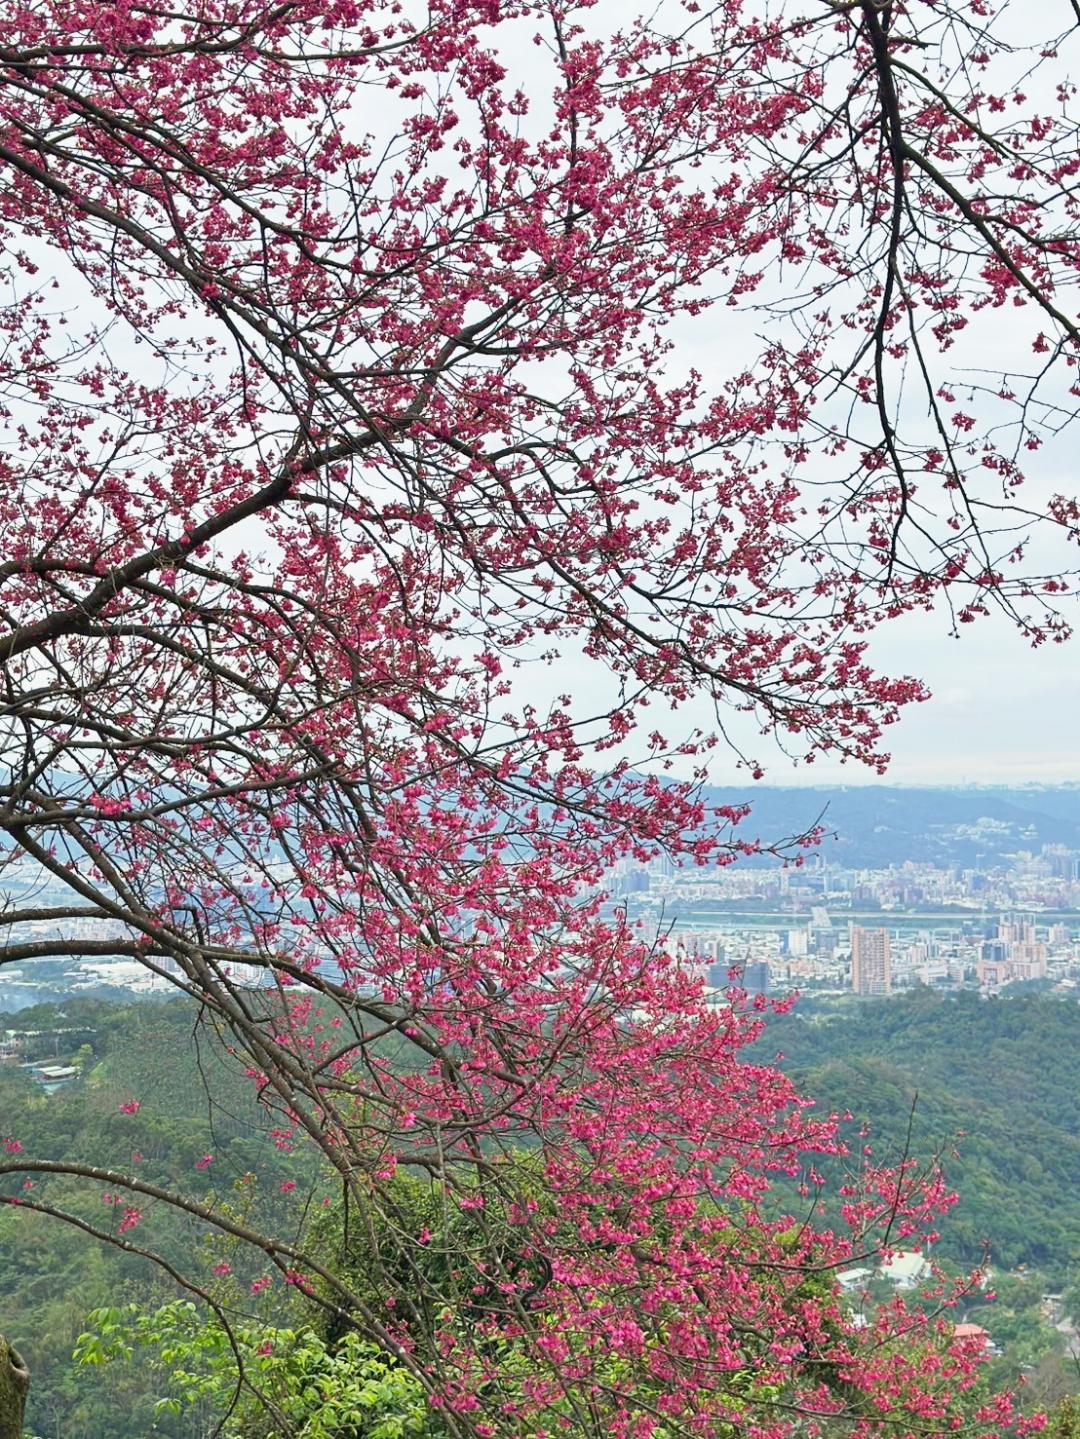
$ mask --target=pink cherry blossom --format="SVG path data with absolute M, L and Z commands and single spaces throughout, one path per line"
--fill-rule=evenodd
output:
M 1055 491 L 1042 453 L 1076 405 L 1080 333 L 1070 303 L 1080 262 L 1080 166 L 1071 77 L 1040 14 L 1020 36 L 983 0 L 771 5 L 762 0 L 551 0 L 300 0 L 281 7 L 234 0 L 185 7 L 23 0 L 0 15 L 0 454 L 3 863 L 44 872 L 65 903 L 31 898 L 10 913 L 3 960 L 100 955 L 128 959 L 176 990 L 266 1115 L 265 1149 L 312 1162 L 364 1233 L 387 1234 L 379 1303 L 369 1303 L 303 1233 L 257 1230 L 260 1186 L 221 1159 L 252 1228 L 208 1200 L 205 1180 L 167 1189 L 101 1155 L 58 1159 L 3 1140 L 0 1198 L 32 1174 L 83 1180 L 134 1227 L 148 1201 L 176 1203 L 199 1229 L 245 1239 L 291 1285 L 317 1281 L 368 1340 L 407 1360 L 457 1432 L 557 1433 L 586 1395 L 589 1424 L 617 1439 L 667 1433 L 781 1439 L 846 1421 L 856 1434 L 951 1431 L 979 1362 L 923 1311 L 963 1297 L 930 1267 L 926 1305 L 887 1304 L 860 1330 L 828 1276 L 897 1244 L 928 1251 L 955 1198 L 938 1173 L 877 1161 L 750 1048 L 770 1010 L 733 992 L 717 1001 L 656 932 L 612 901 L 616 876 L 656 864 L 688 881 L 763 854 L 798 866 L 820 835 L 762 836 L 750 808 L 755 780 L 826 756 L 884 772 L 892 725 L 928 695 L 920 677 L 878 670 L 877 627 L 931 611 L 956 635 L 996 614 L 1034 645 L 1066 639 L 1076 578 L 1080 496 Z M 962 1421 L 976 1438 L 1025 1431 L 1007 1396 Z M 400 1196 L 423 1173 L 443 1212 L 424 1228 Z M 447 1249 L 446 1293 L 418 1307 L 415 1283 Z M 709 781 L 745 780 L 747 803 L 717 803 Z M 806 1194 L 797 1214 L 775 1212 L 778 1180 Z M 784 1397 L 758 1403 L 732 1375 Z M 819 1181 L 841 1159 L 845 1183 Z

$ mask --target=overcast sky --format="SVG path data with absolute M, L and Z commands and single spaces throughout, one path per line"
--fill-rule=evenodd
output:
M 933 698 L 903 711 L 900 722 L 889 730 L 884 748 L 893 756 L 886 783 L 947 784 L 1080 780 L 1080 640 L 1034 649 L 1002 616 L 992 615 L 951 637 L 948 613 L 892 620 L 870 637 L 869 659 L 876 672 L 915 676 L 929 685 Z M 745 311 L 717 309 L 671 328 L 677 344 L 669 362 L 669 374 L 695 367 L 711 389 L 719 389 L 727 375 L 754 361 L 762 320 L 751 302 Z M 963 376 L 985 380 L 987 371 L 1034 370 L 1031 341 L 1042 325 L 1033 307 L 1020 312 L 1009 308 L 975 314 L 937 374 L 964 391 Z M 810 766 L 787 759 L 736 716 L 724 719 L 746 754 L 763 764 L 766 784 L 881 783 L 881 776 L 865 767 L 818 759 Z M 533 699 L 566 690 L 580 713 L 600 713 L 610 701 L 601 669 L 566 648 L 551 671 L 527 665 L 515 682 L 515 699 Z M 1080 427 L 1025 458 L 1026 482 L 1019 500 L 1038 511 L 1053 493 L 1076 494 L 1080 488 L 1080 469 L 1073 456 L 1080 447 Z M 1069 0 L 1009 0 L 998 6 L 1005 33 L 1020 47 L 1066 32 L 1076 19 Z M 1045 538 L 1032 547 L 1027 564 L 1034 573 L 1059 574 L 1080 564 L 1080 549 Z M 650 716 L 669 739 L 679 739 L 696 725 L 708 732 L 714 728 L 709 707 L 689 705 L 673 716 L 656 712 Z M 1030 73 L 1023 84 L 1034 108 L 1056 109 L 1053 82 L 1061 76 L 1049 66 Z M 716 749 L 708 766 L 713 783 L 751 784 L 731 751 Z M 964 407 L 991 426 L 1007 418 L 1005 412 L 966 395 Z M 1080 631 L 1080 601 L 1065 606 L 1067 616 Z M 1024 74 L 1032 57 L 1017 55 L 1012 63 Z M 626 749 L 633 762 L 641 763 L 634 738 Z M 1080 64 L 1063 46 L 1062 65 Z M 1075 290 L 1060 303 L 1075 304 Z M 682 772 L 688 773 L 696 761 L 686 760 Z M 761 301 L 766 285 L 752 299 Z
M 888 622 L 869 638 L 868 656 L 874 669 L 892 675 L 912 674 L 925 682 L 933 693 L 926 703 L 908 706 L 888 733 L 885 749 L 893 755 L 886 782 L 946 784 L 1080 780 L 1080 595 L 1064 601 L 1061 611 L 1078 633 L 1071 641 L 1034 647 L 1002 616 L 994 614 L 960 629 L 960 638 L 951 638 L 948 614 L 912 615 Z M 1074 458 L 1080 445 L 1080 428 L 1075 427 L 1026 461 L 1027 489 L 1032 500 L 1058 492 L 1080 492 L 1080 466 Z M 859 783 L 881 782 L 865 767 L 818 760 L 810 767 L 766 758 L 768 783 L 809 784 L 826 780 Z M 1045 573 L 1078 564 L 1080 553 L 1075 545 L 1036 546 L 1031 551 L 1031 567 Z M 717 757 L 717 783 L 725 762 Z
M 888 747 L 893 755 L 888 782 L 933 784 L 1080 780 L 1080 640 L 1035 651 L 1004 624 L 991 620 L 967 630 L 959 641 L 946 637 L 943 624 L 922 619 L 895 622 L 879 635 L 872 649 L 883 669 L 917 674 L 929 684 L 934 694 L 924 705 L 909 707 L 890 734 Z M 768 779 L 774 783 L 807 783 L 841 779 L 846 783 L 874 782 L 877 777 L 868 771 L 818 761 L 810 768 L 772 764 Z
M 1080 640 L 1035 650 L 999 616 L 963 628 L 961 640 L 950 638 L 948 615 L 913 616 L 887 624 L 871 638 L 869 659 L 876 670 L 893 675 L 912 674 L 929 684 L 933 697 L 923 705 L 909 706 L 887 737 L 893 760 L 887 779 L 896 783 L 969 783 L 1080 780 Z M 697 365 L 709 382 L 719 383 L 739 358 L 739 331 L 731 311 L 705 316 L 680 342 L 676 363 Z M 874 771 L 819 759 L 812 766 L 796 765 L 751 736 L 752 755 L 764 763 L 768 784 L 880 783 Z M 1028 494 L 1033 502 L 1057 490 L 1075 494 L 1080 487 L 1080 469 L 1071 453 L 1080 448 L 1079 429 L 1057 445 L 1050 445 L 1027 460 Z M 995 312 L 979 328 L 979 359 L 986 365 L 1028 364 L 1029 354 L 1018 360 L 1016 316 Z M 522 675 L 526 687 L 569 689 L 589 708 L 603 707 L 603 697 L 587 693 L 597 678 L 595 668 L 567 655 L 557 678 L 529 669 Z M 1069 0 L 1026 0 L 1003 7 L 1028 32 L 1063 30 L 1073 17 Z M 728 753 L 717 751 L 710 768 L 715 784 L 747 780 Z M 708 713 L 687 711 L 665 727 L 670 736 L 694 726 L 711 729 Z M 1072 622 L 1080 629 L 1080 603 L 1076 603 Z
M 884 748 L 893 756 L 885 782 L 900 784 L 952 784 L 1080 780 L 1080 597 L 1065 599 L 1061 611 L 1078 632 L 1069 642 L 1034 647 L 1002 616 L 995 614 L 959 628 L 960 638 L 951 638 L 948 613 L 915 614 L 887 622 L 868 637 L 868 659 L 877 673 L 915 676 L 930 686 L 931 699 L 902 709 L 900 721 L 887 732 Z M 754 757 L 764 762 L 766 784 L 880 783 L 882 778 L 863 766 L 817 758 L 812 765 L 795 764 L 754 736 L 749 742 Z M 1080 491 L 1080 467 L 1071 456 L 1080 446 L 1080 427 L 1031 458 L 1026 465 L 1030 495 Z M 1032 555 L 1032 566 L 1047 573 L 1056 564 L 1077 566 L 1080 552 L 1072 545 Z M 734 758 L 716 751 L 710 767 L 715 784 L 746 780 L 746 770 L 737 770 Z M 703 728 L 709 723 L 704 710 L 698 717 Z
M 886 746 L 893 756 L 887 782 L 934 784 L 1080 780 L 1080 639 L 1035 649 L 1003 619 L 995 616 L 961 629 L 961 639 L 949 638 L 949 618 L 945 614 L 892 621 L 871 637 L 869 657 L 875 669 L 891 674 L 912 674 L 927 682 L 934 694 L 927 703 L 906 708 L 899 723 L 890 730 Z M 1074 424 L 1068 433 L 1025 460 L 1025 499 L 1036 504 L 1057 491 L 1075 495 L 1080 489 L 1080 429 Z M 997 6 L 1002 31 L 1021 46 L 1076 26 L 1075 13 L 1069 0 L 1008 0 Z M 1020 317 L 1007 311 L 987 312 L 969 334 L 977 336 L 978 354 L 959 363 L 1029 369 L 1029 345 L 1020 338 Z M 766 762 L 766 784 L 875 783 L 881 779 L 866 768 L 818 760 L 811 766 L 792 764 L 758 744 L 754 754 Z M 1050 573 L 1058 566 L 1076 566 L 1080 553 L 1071 548 L 1031 555 L 1034 567 Z M 1044 71 L 1028 75 L 1024 88 L 1034 103 L 1046 87 L 1046 109 L 1058 109 Z M 1061 50 L 1061 61 L 1074 80 L 1080 67 L 1076 28 Z M 746 776 L 718 753 L 712 766 L 716 783 Z M 1065 613 L 1080 633 L 1080 599 L 1065 607 Z M 1076 290 L 1068 296 L 1068 307 L 1075 308 Z

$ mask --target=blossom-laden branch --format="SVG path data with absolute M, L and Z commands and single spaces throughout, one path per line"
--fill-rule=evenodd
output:
M 1019 91 L 1024 55 L 985 0 L 784 6 L 669 0 L 646 11 L 586 1 L 436 0 L 423 13 L 382 0 L 198 1 L 185 15 L 151 0 L 27 0 L 0 21 L 0 225 L 9 259 L 0 318 L 1 863 L 53 891 L 6 911 L 0 964 L 53 955 L 126 955 L 170 983 L 245 1065 L 282 1143 L 308 1143 L 333 1173 L 374 1254 L 393 1321 L 356 1293 L 334 1299 L 373 1342 L 397 1347 L 455 1423 L 484 1434 L 571 1423 L 586 1433 L 789 1433 L 827 1412 L 867 1429 L 941 1425 L 971 1368 L 945 1345 L 916 1365 L 899 1310 L 859 1339 L 823 1276 L 871 1243 L 921 1234 L 949 1202 L 933 1174 L 868 1167 L 843 1197 L 849 1233 L 769 1217 L 769 1183 L 842 1146 L 780 1076 L 744 1057 L 758 1020 L 740 1001 L 708 1005 L 699 982 L 603 899 L 611 871 L 663 856 L 694 870 L 769 848 L 796 863 L 813 833 L 764 846 L 746 832 L 746 806 L 712 806 L 702 785 L 724 745 L 757 778 L 762 743 L 884 767 L 883 733 L 924 686 L 874 672 L 866 648 L 877 623 L 942 602 L 959 623 L 998 608 L 1036 642 L 1064 637 L 1071 566 L 1051 548 L 1077 532 L 1077 498 L 1025 493 L 1022 463 L 1070 420 L 1076 391 L 1077 141 L 1061 36 L 1033 40 L 1041 81 Z M 411 1231 L 396 1187 L 420 1174 L 444 1218 Z M 948 367 L 992 351 L 1008 315 L 1009 373 L 961 381 Z M 453 1233 L 462 1249 L 426 1305 L 430 1246 Z M 31 1153 L 8 1152 L 4 1173 L 48 1175 Z

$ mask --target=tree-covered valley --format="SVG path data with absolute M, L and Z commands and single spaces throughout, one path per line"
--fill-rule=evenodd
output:
M 960 1199 L 943 1224 L 935 1255 L 956 1274 L 989 1258 L 998 1298 L 990 1304 L 974 1293 L 960 1315 L 985 1326 L 1001 1350 L 987 1377 L 996 1387 L 1023 1378 L 1034 1400 L 1055 1400 L 1074 1381 L 1063 1335 L 1048 1320 L 1043 1294 L 1062 1293 L 1062 1312 L 1080 1312 L 1080 1006 L 1021 993 L 990 1001 L 919 991 L 884 1003 L 804 999 L 789 1013 L 771 1017 L 749 1060 L 782 1053 L 782 1064 L 821 1108 L 850 1112 L 848 1161 L 835 1161 L 834 1180 L 869 1141 L 879 1157 L 937 1157 Z M 22 1064 L 0 1067 L 0 1136 L 32 1133 L 42 1156 L 101 1157 L 167 1189 L 190 1184 L 203 1201 L 287 1234 L 298 1232 L 336 1203 L 337 1190 L 314 1160 L 282 1146 L 242 1064 L 216 1044 L 196 1043 L 183 1003 L 74 1000 L 0 1017 L 0 1029 L 19 1037 Z M 140 1439 L 149 1434 L 203 1438 L 220 1418 L 221 1382 L 175 1412 L 159 1403 L 175 1391 L 159 1355 L 177 1336 L 139 1345 L 105 1371 L 72 1357 L 92 1310 L 138 1314 L 147 1333 L 160 1306 L 194 1297 L 138 1251 L 150 1248 L 188 1278 L 196 1276 L 255 1326 L 305 1321 L 303 1300 L 275 1298 L 271 1307 L 250 1291 L 262 1271 L 241 1246 L 208 1245 L 199 1228 L 170 1205 L 148 1205 L 131 1230 L 123 1230 L 125 1207 L 90 1197 L 72 1178 L 55 1177 L 25 1193 L 27 1202 L 41 1198 L 130 1248 L 126 1250 L 27 1206 L 0 1210 L 0 1328 L 28 1359 L 33 1375 L 27 1432 L 52 1439 Z M 78 1077 L 48 1094 L 26 1066 L 70 1061 Z M 806 1213 L 810 1199 L 780 1185 L 775 1202 L 796 1214 Z M 212 1320 L 196 1296 L 200 1333 Z
M 853 1114 L 848 1140 L 858 1153 L 857 1124 L 868 1123 L 876 1154 L 899 1153 L 908 1142 L 914 1155 L 939 1155 L 945 1176 L 960 1198 L 941 1229 L 940 1253 L 965 1264 L 976 1264 L 987 1251 L 992 1264 L 1008 1270 L 1022 1264 L 1040 1268 L 1055 1286 L 1080 1276 L 1080 1005 L 1028 993 L 986 1000 L 971 992 L 944 996 L 923 988 L 884 1003 L 804 999 L 788 1014 L 770 1019 L 757 1049 L 783 1056 L 782 1065 L 822 1107 Z
M 238 1215 L 256 1213 L 284 1235 L 295 1230 L 319 1173 L 299 1167 L 269 1132 L 273 1124 L 256 1104 L 255 1087 L 240 1065 L 215 1044 L 197 1041 L 183 1003 L 114 1004 L 76 999 L 0 1017 L 0 1031 L 18 1042 L 19 1062 L 0 1066 L 0 1144 L 30 1142 L 47 1159 L 114 1168 L 168 1191 L 183 1187 L 208 1206 L 230 1205 Z M 93 1370 L 72 1362 L 73 1349 L 92 1309 L 134 1303 L 142 1312 L 187 1293 L 174 1276 L 205 1281 L 222 1257 L 205 1248 L 199 1225 L 166 1203 L 139 1205 L 102 1184 L 87 1189 L 74 1177 L 52 1175 L 14 1191 L 21 1203 L 0 1210 L 0 1329 L 27 1359 L 32 1375 L 27 1426 L 47 1439 L 128 1439 L 197 1432 L 155 1412 L 156 1381 L 143 1366 L 115 1366 L 106 1384 Z M 34 1077 L 34 1065 L 74 1067 L 79 1076 L 49 1094 Z M 30 1207 L 38 1203 L 68 1212 L 76 1225 Z M 155 1252 L 173 1272 L 144 1257 L 143 1249 Z M 230 1255 L 244 1276 L 245 1255 Z

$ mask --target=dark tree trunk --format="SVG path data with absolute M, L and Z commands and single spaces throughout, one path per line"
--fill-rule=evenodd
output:
M 0 1439 L 22 1439 L 24 1407 L 29 1384 L 29 1375 L 21 1356 L 0 1336 Z

